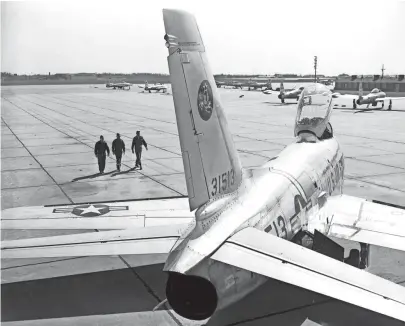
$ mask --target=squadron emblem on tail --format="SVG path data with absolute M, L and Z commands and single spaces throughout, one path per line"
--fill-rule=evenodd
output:
M 211 87 L 208 81 L 204 80 L 200 85 L 198 93 L 198 97 L 197 101 L 198 109 L 200 116 L 204 121 L 208 121 L 210 118 L 212 114 L 213 110 L 213 95 Z

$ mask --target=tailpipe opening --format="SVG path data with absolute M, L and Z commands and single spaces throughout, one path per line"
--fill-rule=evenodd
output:
M 185 318 L 193 320 L 203 320 L 212 316 L 217 308 L 218 300 L 217 293 L 214 285 L 206 279 L 198 276 L 179 274 L 180 273 L 169 272 L 169 275 L 166 287 L 166 296 L 170 305 L 176 313 Z

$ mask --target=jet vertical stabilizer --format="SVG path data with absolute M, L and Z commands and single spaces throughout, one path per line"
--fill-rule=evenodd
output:
M 271 79 L 269 79 L 267 85 L 267 89 L 268 89 L 272 90 L 272 86 Z
M 169 53 L 168 60 L 173 96 L 188 193 L 191 211 L 201 206 L 212 198 L 236 191 L 242 179 L 242 173 L 241 164 L 231 136 L 214 78 L 209 66 L 203 42 L 194 16 L 183 11 L 163 9 L 163 14 L 166 33 L 165 38 Z
M 363 89 L 362 82 L 360 82 L 359 85 L 359 97 L 363 97 Z

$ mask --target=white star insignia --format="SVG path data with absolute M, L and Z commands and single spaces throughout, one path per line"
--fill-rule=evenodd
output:
M 103 208 L 96 208 L 92 205 L 91 205 L 87 208 L 78 208 L 76 209 L 83 211 L 79 214 L 82 215 L 89 213 L 92 213 L 101 214 L 99 210 Z

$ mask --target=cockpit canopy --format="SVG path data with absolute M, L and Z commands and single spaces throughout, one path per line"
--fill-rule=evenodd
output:
M 378 93 L 381 91 L 377 88 L 375 88 L 370 92 L 373 93 Z
M 298 104 L 295 128 L 295 136 L 297 136 L 303 132 L 309 133 L 314 135 L 319 139 L 321 138 L 327 126 L 332 109 L 332 93 L 325 85 L 316 83 L 309 86 L 305 87 L 301 94 Z

